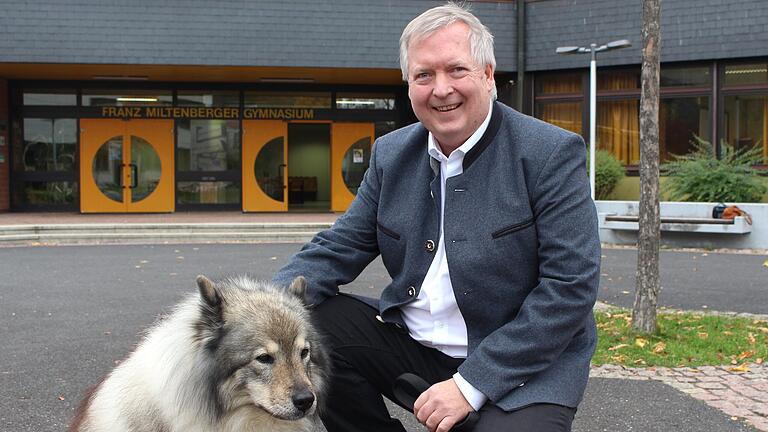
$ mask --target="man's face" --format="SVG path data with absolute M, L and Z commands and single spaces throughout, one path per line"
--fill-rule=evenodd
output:
M 468 25 L 458 22 L 441 29 L 422 39 L 410 43 L 408 49 L 408 73 L 409 95 L 414 113 L 421 122 L 435 137 L 446 155 L 458 147 L 474 133 L 487 116 L 491 94 L 494 85 L 493 70 L 489 64 L 484 66 L 476 64 L 471 55 L 468 37 Z

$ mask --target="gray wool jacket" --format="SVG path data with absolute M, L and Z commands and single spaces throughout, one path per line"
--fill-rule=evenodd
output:
M 585 159 L 585 145 L 581 137 L 515 111 L 495 101 L 489 126 L 481 139 L 464 157 L 462 174 L 446 180 L 444 239 L 451 280 L 457 302 L 468 328 L 468 357 L 458 370 L 465 379 L 505 411 L 537 403 L 551 403 L 574 407 L 580 403 L 588 380 L 590 360 L 598 340 L 592 310 L 596 298 L 599 276 L 600 248 L 596 210 L 590 195 Z M 417 123 L 378 138 L 371 153 L 370 165 L 353 203 L 330 229 L 319 233 L 276 274 L 275 281 L 287 285 L 298 274 L 309 280 L 309 303 L 318 303 L 338 293 L 338 286 L 352 282 L 374 258 L 380 255 L 392 280 L 378 299 L 363 299 L 378 309 L 383 320 L 404 327 L 399 307 L 415 300 L 436 250 L 426 242 L 439 240 L 440 214 L 440 168 L 427 153 L 427 129 Z

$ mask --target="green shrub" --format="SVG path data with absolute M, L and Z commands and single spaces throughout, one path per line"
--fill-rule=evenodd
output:
M 663 187 L 670 200 L 690 202 L 760 202 L 767 189 L 759 179 L 758 171 L 753 168 L 754 165 L 762 162 L 762 148 L 743 149 L 737 150 L 732 146 L 724 142 L 721 147 L 721 158 L 716 158 L 711 143 L 696 137 L 693 151 L 685 155 L 672 155 L 672 161 L 661 167 L 666 171 L 668 178 Z
M 596 162 L 595 179 L 595 189 L 596 199 L 603 200 L 608 198 L 618 183 L 625 175 L 625 169 L 619 161 L 610 152 L 603 150 L 598 150 L 595 155 Z

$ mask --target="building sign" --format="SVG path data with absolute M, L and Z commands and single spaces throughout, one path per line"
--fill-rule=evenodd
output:
M 121 107 L 109 106 L 100 108 L 100 117 L 105 118 L 136 119 L 176 119 L 180 118 L 205 119 L 239 119 L 241 114 L 241 108 L 183 107 Z M 298 108 L 243 108 L 241 117 L 245 119 L 272 120 L 311 120 L 315 119 L 314 109 Z

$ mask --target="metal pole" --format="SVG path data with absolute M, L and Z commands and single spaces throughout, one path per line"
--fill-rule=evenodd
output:
M 595 172 L 596 124 L 596 75 L 596 44 L 591 44 L 590 80 L 590 133 L 589 156 L 589 175 L 591 196 L 594 201 L 595 198 Z

